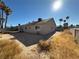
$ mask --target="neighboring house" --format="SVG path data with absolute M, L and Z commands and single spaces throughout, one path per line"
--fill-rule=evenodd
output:
M 37 21 L 27 24 L 21 26 L 24 32 L 34 33 L 41 34 L 47 34 L 55 31 L 56 30 L 56 26 L 55 22 L 53 18 L 41 20 L 43 19 L 39 18 L 38 21 Z
M 79 28 L 71 28 L 70 31 L 73 35 L 73 37 L 79 37 Z
M 75 41 L 76 39 L 79 44 L 79 28 L 71 28 L 70 30 L 73 35 L 73 36 L 75 39 Z

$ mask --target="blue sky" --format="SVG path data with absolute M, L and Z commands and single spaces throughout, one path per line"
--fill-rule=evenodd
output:
M 11 15 L 9 16 L 8 21 L 8 25 L 10 26 L 11 25 L 24 24 L 30 22 L 34 20 L 38 20 L 36 19 L 40 17 L 41 18 L 45 18 L 43 19 L 54 17 L 55 19 L 56 24 L 59 24 L 59 19 L 61 18 L 65 18 L 66 16 L 70 16 L 69 23 L 72 24 L 79 24 L 79 6 L 78 8 L 79 4 L 79 0 L 63 0 L 63 5 L 61 9 L 57 11 L 53 11 L 51 6 L 54 0 L 3 0 L 7 6 L 9 6 L 12 10 L 13 11 Z

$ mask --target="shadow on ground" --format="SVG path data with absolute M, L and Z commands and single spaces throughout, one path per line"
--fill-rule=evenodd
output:
M 46 35 L 42 35 L 29 33 L 21 32 L 17 32 L 19 33 L 9 33 L 21 42 L 26 46 L 29 46 L 35 44 L 39 42 L 39 40 L 46 40 L 51 37 L 51 35 L 55 34 L 53 33 L 51 33 Z

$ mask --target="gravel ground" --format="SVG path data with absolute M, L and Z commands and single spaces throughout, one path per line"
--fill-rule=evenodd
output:
M 10 35 L 14 36 L 17 40 L 18 40 L 24 44 L 24 45 L 29 46 L 35 44 L 39 42 L 39 40 L 46 40 L 53 34 L 45 35 L 40 35 L 28 33 L 14 33 Z

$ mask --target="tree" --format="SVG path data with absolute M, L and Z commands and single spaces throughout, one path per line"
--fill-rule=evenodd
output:
M 5 28 L 6 28 L 8 16 L 10 15 L 12 11 L 11 10 L 9 7 L 5 7 L 4 9 L 6 16 L 5 24 Z
M 69 16 L 67 16 L 66 18 L 67 24 L 68 22 Z
M 76 27 L 79 28 L 79 24 L 76 24 Z
M 8 16 L 9 15 L 10 15 L 12 11 L 11 10 L 10 8 L 6 6 L 4 2 L 1 0 L 0 1 L 0 8 L 2 11 L 1 17 L 2 16 L 1 18 L 4 19 L 4 13 L 3 15 L 4 11 L 6 16 L 5 23 L 5 29 L 6 27 Z M 2 23 L 2 27 L 3 29 L 3 25 Z
M 42 18 L 38 18 L 38 22 L 42 21 Z
M 70 28 L 74 28 L 74 25 L 72 24 L 71 23 Z
M 63 20 L 62 18 L 58 20 L 60 21 L 60 26 L 63 24 L 61 24 Z
M 67 28 L 68 26 L 68 22 L 69 16 L 66 16 L 66 20 L 65 18 L 64 23 L 63 25 L 65 25 L 63 26 Z
M 2 11 L 1 18 L 0 16 L 1 22 L 1 28 L 3 28 L 4 19 L 3 16 L 3 9 L 5 6 L 4 2 L 1 0 L 0 1 L 0 8 Z
M 69 19 L 69 16 L 67 16 L 66 19 Z
M 65 24 L 66 21 L 67 20 L 63 20 Z

